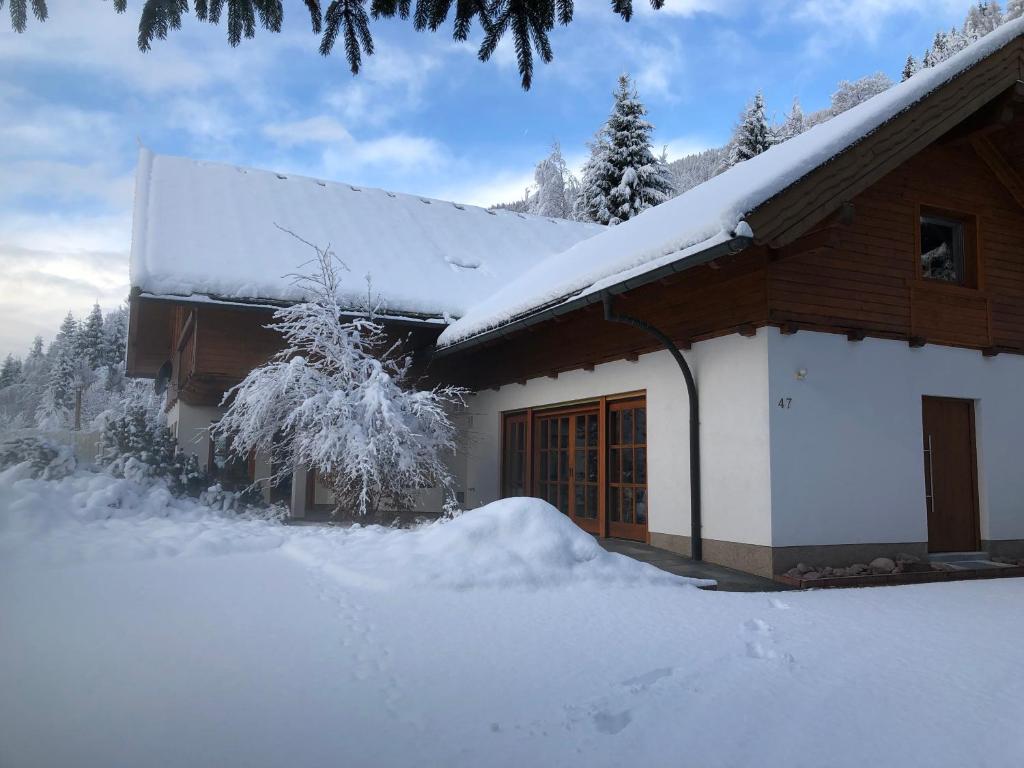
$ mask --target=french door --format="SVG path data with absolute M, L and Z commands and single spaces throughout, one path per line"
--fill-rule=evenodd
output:
M 609 536 L 644 541 L 647 536 L 647 440 L 646 405 L 643 399 L 616 401 L 609 405 L 608 420 L 608 503 L 607 510 Z
M 600 468 L 599 412 L 596 408 L 581 411 L 536 415 L 533 426 L 535 495 L 546 500 L 572 519 L 583 529 L 596 534 L 601 534 L 599 520 Z
M 587 531 L 597 535 L 646 541 L 648 536 L 647 445 L 646 401 L 643 396 L 602 398 L 598 402 L 563 409 L 506 413 L 503 417 L 501 483 L 503 497 L 530 495 L 546 500 Z

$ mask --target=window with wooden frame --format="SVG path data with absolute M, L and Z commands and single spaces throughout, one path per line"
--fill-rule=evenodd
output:
M 977 227 L 975 216 L 922 206 L 920 207 L 917 239 L 919 268 L 919 276 L 926 281 L 973 288 L 978 287 L 977 250 Z

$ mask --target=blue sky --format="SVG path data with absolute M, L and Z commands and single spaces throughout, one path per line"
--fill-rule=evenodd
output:
M 573 166 L 583 161 L 586 142 L 607 115 L 617 74 L 632 73 L 655 126 L 655 144 L 668 145 L 670 158 L 725 142 L 742 106 L 757 88 L 764 90 L 770 111 L 783 116 L 795 95 L 808 111 L 826 106 L 837 82 L 882 70 L 897 79 L 907 53 L 921 54 L 937 30 L 962 22 L 968 0 L 670 0 L 656 13 L 639 0 L 633 22 L 623 23 L 604 0 L 577 0 L 575 23 L 553 35 L 555 62 L 538 66 L 532 91 L 522 92 L 511 46 L 504 42 L 490 63 L 478 63 L 474 45 L 453 43 L 449 29 L 435 34 L 413 32 L 409 21 L 375 22 L 376 52 L 359 76 L 352 78 L 342 56 L 320 57 L 301 4 L 286 2 L 285 30 L 278 35 L 262 32 L 235 50 L 226 45 L 225 30 L 186 19 L 184 28 L 143 55 L 134 48 L 139 1 L 120 17 L 102 0 L 51 1 L 51 19 L 18 36 L 0 20 L 0 297 L 0 354 L 24 352 L 36 332 L 50 338 L 67 309 L 83 316 L 94 300 L 111 309 L 127 295 L 133 170 L 139 140 L 157 152 L 242 164 L 486 205 L 518 197 L 531 178 L 533 166 L 556 138 Z

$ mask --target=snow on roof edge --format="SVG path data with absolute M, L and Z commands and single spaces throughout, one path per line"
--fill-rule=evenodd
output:
M 600 226 L 438 199 L 298 175 L 155 153 L 140 147 L 136 172 L 129 271 L 132 289 L 163 295 L 206 295 L 231 301 L 296 301 L 302 298 L 288 277 L 303 259 L 300 246 L 268 225 L 279 222 L 311 241 L 331 245 L 353 276 L 353 290 L 340 297 L 347 305 L 366 293 L 356 285 L 360 277 L 374 277 L 374 290 L 400 314 L 451 318 L 461 316 L 477 296 L 485 296 L 538 261 L 600 231 Z

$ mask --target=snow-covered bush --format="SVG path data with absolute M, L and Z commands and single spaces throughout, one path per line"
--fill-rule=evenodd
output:
M 230 436 L 230 450 L 241 458 L 256 452 L 269 455 L 276 470 L 271 482 L 277 482 L 299 465 L 311 466 L 334 493 L 337 513 L 368 515 L 411 508 L 415 489 L 451 485 L 443 455 L 454 450 L 454 428 L 447 411 L 462 404 L 462 390 L 444 385 L 421 391 L 409 384 L 411 358 L 400 353 L 400 344 L 389 340 L 369 301 L 366 316 L 345 321 L 338 300 L 338 258 L 330 251 L 306 242 L 316 253 L 317 274 L 296 276 L 296 284 L 306 292 L 305 301 L 277 310 L 270 326 L 284 337 L 286 347 L 266 364 L 251 371 L 245 379 L 224 396 L 228 410 L 213 430 L 214 438 Z
M 215 483 L 202 491 L 199 495 L 199 503 L 203 505 L 222 512 L 230 511 L 244 513 L 250 513 L 257 508 L 270 512 L 259 516 L 276 519 L 285 517 L 288 513 L 288 509 L 283 506 L 272 506 L 268 508 L 263 499 L 261 489 L 254 484 L 239 490 L 232 490 L 226 489 L 219 483 Z
M 174 437 L 168 429 L 153 418 L 150 410 L 142 402 L 127 404 L 123 413 L 106 421 L 101 433 L 97 465 L 115 476 L 141 481 L 152 478 L 161 478 L 167 481 L 174 492 L 197 496 L 207 483 L 195 456 L 180 451 Z
M 0 472 L 15 465 L 27 462 L 30 467 L 30 476 L 35 479 L 54 480 L 62 478 L 74 472 L 77 465 L 71 446 L 55 444 L 39 438 L 26 436 L 8 440 L 0 444 Z

